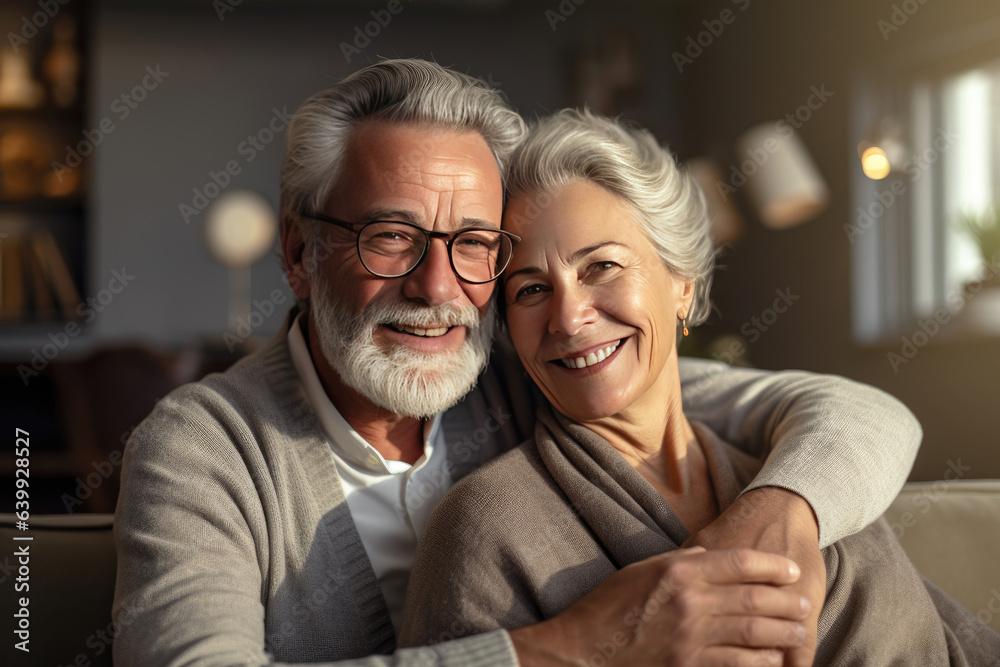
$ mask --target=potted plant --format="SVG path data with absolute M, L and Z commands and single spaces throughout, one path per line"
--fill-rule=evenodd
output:
M 978 246 L 982 257 L 988 269 L 990 265 L 995 266 L 1000 259 L 1000 212 L 997 207 L 991 207 L 979 213 L 968 212 L 962 213 L 959 217 L 960 228 L 972 237 Z
M 991 207 L 980 212 L 964 212 L 958 218 L 959 227 L 976 242 L 983 260 L 983 269 L 979 280 L 967 283 L 965 287 L 965 304 L 963 318 L 969 326 L 978 331 L 1000 335 L 1000 207 Z

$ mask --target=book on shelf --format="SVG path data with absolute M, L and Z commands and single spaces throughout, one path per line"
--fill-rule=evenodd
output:
M 24 262 L 28 269 L 26 272 L 33 287 L 33 311 L 35 319 L 49 321 L 58 318 L 52 290 L 50 284 L 45 275 L 45 270 L 41 260 L 35 252 L 24 252 Z
M 8 324 L 19 321 L 52 321 L 58 318 L 60 311 L 65 319 L 76 319 L 76 310 L 80 302 L 79 292 L 73 280 L 68 264 L 53 235 L 47 228 L 22 234 L 9 234 L 0 240 L 0 319 Z
M 33 235 L 33 244 L 36 254 L 44 264 L 50 282 L 54 288 L 57 299 L 66 319 L 73 319 L 76 315 L 76 309 L 80 302 L 80 296 L 71 275 L 67 264 L 52 234 L 47 228 Z
M 0 257 L 2 257 L 2 266 L 0 290 L 0 318 L 6 320 L 22 318 L 24 313 L 24 284 L 22 270 L 20 240 L 16 235 L 12 234 L 5 237 L 0 245 Z

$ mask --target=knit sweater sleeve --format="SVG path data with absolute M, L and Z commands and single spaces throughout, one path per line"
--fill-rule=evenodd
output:
M 813 508 L 819 523 L 820 548 L 863 529 L 883 513 L 900 490 L 912 466 L 923 432 L 911 412 L 899 401 L 878 389 L 840 377 L 796 371 L 774 372 L 730 367 L 718 362 L 682 358 L 680 366 L 685 415 L 706 424 L 727 441 L 753 455 L 767 458 L 761 471 L 744 492 L 766 486 L 782 487 L 801 495 Z
M 190 400 L 192 392 L 209 392 L 203 387 L 187 388 L 182 407 L 174 394 L 163 399 L 152 415 L 135 430 L 126 448 L 115 528 L 118 566 L 113 616 L 116 627 L 114 662 L 121 667 L 213 667 L 287 665 L 275 661 L 264 638 L 275 638 L 273 627 L 304 622 L 297 618 L 264 618 L 268 570 L 283 554 L 270 543 L 268 520 L 261 506 L 261 494 L 273 493 L 273 486 L 261 476 L 266 467 L 259 451 L 234 445 L 252 437 L 230 411 L 234 408 L 207 396 L 202 400 Z M 449 641 L 437 646 L 335 662 L 307 663 L 332 666 L 517 666 L 516 657 L 508 633 L 501 631 Z
M 494 631 L 500 628 L 516 628 L 540 622 L 545 618 L 533 603 L 539 582 L 532 582 L 525 571 L 530 568 L 525 555 L 546 531 L 533 514 L 536 497 L 500 470 L 500 478 L 486 472 L 498 470 L 492 464 L 460 482 L 435 508 L 421 538 L 408 587 L 406 603 L 399 639 L 399 646 L 441 646 L 441 640 Z
M 189 411 L 178 409 L 172 394 L 134 431 L 126 447 L 122 469 L 122 485 L 116 514 L 115 535 L 118 559 L 114 616 L 116 627 L 113 658 L 118 665 L 176 665 L 257 664 L 263 661 L 264 611 L 260 602 L 262 584 L 260 558 L 267 558 L 266 549 L 260 551 L 254 528 L 263 517 L 245 491 L 255 489 L 234 447 L 226 446 L 214 419 L 193 419 Z

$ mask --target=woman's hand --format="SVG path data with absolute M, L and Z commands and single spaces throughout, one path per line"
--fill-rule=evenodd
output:
M 818 546 L 818 526 L 815 515 L 807 502 L 797 494 L 778 487 L 763 487 L 744 494 L 712 523 L 687 541 L 684 546 L 703 546 L 710 550 L 742 548 L 751 549 L 783 555 L 798 564 L 802 574 L 789 588 L 807 598 L 811 604 L 811 612 L 802 620 L 807 630 L 807 640 L 800 646 L 791 648 L 786 652 L 785 667 L 805 667 L 812 665 L 816 650 L 818 618 L 826 596 L 826 572 L 824 560 Z
M 708 551 L 697 547 L 666 553 L 623 568 L 582 599 L 552 619 L 510 632 L 520 663 L 526 667 L 557 665 L 657 666 L 670 665 L 781 665 L 785 649 L 802 646 L 808 634 L 800 621 L 811 613 L 809 603 L 792 586 L 799 578 L 798 567 L 791 561 L 778 555 L 745 549 Z

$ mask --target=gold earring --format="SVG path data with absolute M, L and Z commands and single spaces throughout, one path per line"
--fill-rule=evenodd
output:
M 689 332 L 688 328 L 686 324 L 686 317 L 684 317 L 683 319 L 682 317 L 683 336 L 688 336 Z

